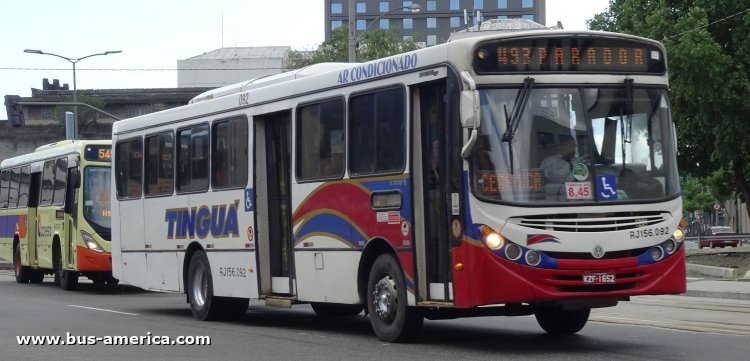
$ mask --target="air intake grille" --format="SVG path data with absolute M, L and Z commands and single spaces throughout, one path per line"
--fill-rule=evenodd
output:
M 620 212 L 616 213 L 596 214 L 556 214 L 529 216 L 514 219 L 513 222 L 525 227 L 542 230 L 566 232 L 605 232 L 634 229 L 657 224 L 667 219 L 668 213 L 656 212 Z

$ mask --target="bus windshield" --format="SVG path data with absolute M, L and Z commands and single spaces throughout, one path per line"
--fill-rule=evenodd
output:
M 84 172 L 83 191 L 83 199 L 84 205 L 83 210 L 84 218 L 93 225 L 108 230 L 111 228 L 111 217 L 110 186 L 111 167 L 90 166 L 85 168 Z
M 581 204 L 587 202 L 622 202 L 648 200 L 676 196 L 679 192 L 676 164 L 676 146 L 666 90 L 661 88 L 630 86 L 625 85 L 594 88 L 578 88 L 480 89 L 482 119 L 479 137 L 472 153 L 472 182 L 474 194 L 481 199 L 492 202 Z M 516 106 L 524 108 L 514 112 Z M 512 113 L 517 114 L 511 123 Z

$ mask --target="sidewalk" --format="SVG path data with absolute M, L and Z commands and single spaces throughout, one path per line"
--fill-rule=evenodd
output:
M 709 278 L 688 277 L 687 282 L 687 291 L 684 295 L 688 296 L 729 299 L 750 300 L 750 280 L 728 280 Z M 13 264 L 0 260 L 0 270 L 13 270 Z

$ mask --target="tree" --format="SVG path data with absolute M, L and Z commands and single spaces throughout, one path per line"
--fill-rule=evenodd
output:
M 712 182 L 727 182 L 718 188 L 724 196 L 729 196 L 729 189 L 741 196 L 750 212 L 750 141 L 749 132 L 750 102 L 745 99 L 750 92 L 750 58 L 746 56 L 750 51 L 750 12 L 745 1 L 726 0 L 610 0 L 609 9 L 586 22 L 590 29 L 628 33 L 662 41 L 667 49 L 673 114 L 678 133 L 678 163 L 681 171 L 701 177 L 713 175 Z
M 405 40 L 397 29 L 385 29 L 383 30 L 371 30 L 363 32 L 358 38 L 357 51 L 357 61 L 363 62 L 414 50 L 420 47 L 417 42 Z M 348 27 L 343 26 L 331 31 L 330 37 L 314 50 L 292 50 L 284 67 L 291 70 L 314 64 L 325 62 L 348 62 Z
M 95 124 L 99 113 L 94 110 L 84 106 L 79 106 L 78 109 L 77 118 L 79 127 L 83 128 L 92 124 Z M 78 102 L 88 104 L 99 109 L 104 109 L 106 105 L 105 101 L 98 97 L 92 96 L 78 95 Z M 65 112 L 74 112 L 74 106 L 70 105 L 59 105 L 54 108 L 53 113 L 54 118 L 63 125 L 65 124 Z M 67 102 L 73 102 L 73 97 L 67 97 L 62 101 Z

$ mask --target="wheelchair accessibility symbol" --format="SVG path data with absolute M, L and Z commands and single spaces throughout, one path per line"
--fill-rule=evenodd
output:
M 597 179 L 597 196 L 598 200 L 617 200 L 617 181 L 615 176 L 598 176 Z

